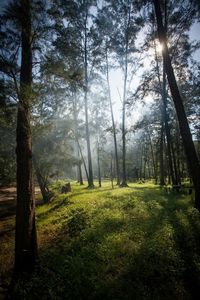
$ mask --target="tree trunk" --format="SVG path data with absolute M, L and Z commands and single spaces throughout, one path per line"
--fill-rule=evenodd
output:
M 129 7 L 127 24 L 126 31 L 125 35 L 126 33 L 125 40 L 126 38 L 125 47 L 125 64 L 124 79 L 123 98 L 122 117 L 122 181 L 120 185 L 122 187 L 127 187 L 126 174 L 126 127 L 125 123 L 126 113 L 126 102 L 127 86 L 128 66 L 128 51 L 129 37 L 128 30 L 129 32 L 130 18 L 130 4 L 128 0 L 128 5 Z
M 160 186 L 164 186 L 165 185 L 164 172 L 164 162 L 163 158 L 164 150 L 163 144 L 164 146 L 164 125 L 162 119 L 161 121 L 161 126 L 160 141 Z
M 75 89 L 73 100 L 73 109 L 74 123 L 75 139 L 76 148 L 78 161 L 77 170 L 78 180 L 81 186 L 82 185 L 83 185 L 82 171 L 81 168 L 80 151 L 78 143 L 78 119 L 77 104 L 76 91 Z
M 84 63 L 85 81 L 85 85 L 84 89 L 85 89 L 84 93 L 85 113 L 85 117 L 86 125 L 85 123 L 86 129 L 86 136 L 87 146 L 88 166 L 88 188 L 94 188 L 93 178 L 92 159 L 91 153 L 90 138 L 89 124 L 88 117 L 88 65 L 87 50 L 88 52 L 87 45 L 87 19 L 88 15 L 87 6 L 86 8 L 85 26 L 84 31 Z
M 99 143 L 97 140 L 97 156 L 98 170 L 98 175 L 99 187 L 101 187 L 101 175 L 100 160 L 100 154 Z
M 158 30 L 158 35 L 160 43 L 163 45 L 163 49 L 162 53 L 166 72 L 169 84 L 170 89 L 174 103 L 179 124 L 180 132 L 182 138 L 184 150 L 186 155 L 188 167 L 193 181 L 195 192 L 195 206 L 200 212 L 200 167 L 197 155 L 192 138 L 188 122 L 180 93 L 177 84 L 174 73 L 169 54 L 166 37 L 166 33 L 163 26 L 162 19 L 160 4 L 159 0 L 154 0 L 154 3 L 156 15 Z
M 172 179 L 172 184 L 175 185 L 175 181 L 173 165 L 172 159 L 171 142 L 171 135 L 169 126 L 168 121 L 167 105 L 166 88 L 166 74 L 164 64 L 163 62 L 163 80 L 161 85 L 161 81 L 159 69 L 158 60 L 156 49 L 156 47 L 155 45 L 155 50 L 156 66 L 158 77 L 159 84 L 161 97 L 162 97 L 162 119 L 164 120 L 165 130 L 167 142 L 167 150 L 168 154 L 169 168 L 170 176 Z M 160 182 L 164 182 L 164 176 L 163 178 L 163 179 L 161 178 Z M 165 23 L 165 29 L 166 27 L 166 21 Z M 164 141 L 164 137 L 163 135 L 163 139 Z M 163 172 L 163 177 L 164 175 L 164 173 Z
M 89 181 L 89 175 L 87 169 L 87 168 L 84 157 L 83 158 L 83 154 L 78 140 L 77 138 L 77 142 L 79 149 L 81 157 L 81 158 L 83 162 L 84 167 L 86 176 L 87 178 L 88 183 Z
M 144 147 L 142 144 L 141 149 L 140 156 L 141 154 L 140 161 L 140 179 L 142 179 L 143 175 L 142 171 L 143 165 L 143 154 L 144 150 L 143 152 Z
M 15 246 L 15 261 L 14 272 L 15 276 L 19 276 L 23 272 L 31 272 L 33 271 L 37 255 L 37 242 L 35 222 L 35 200 L 33 179 L 32 172 L 32 140 L 30 124 L 30 102 L 32 78 L 32 46 L 31 17 L 30 0 L 20 0 L 21 8 L 21 13 L 23 16 L 21 19 L 22 37 L 22 52 L 20 78 L 20 97 L 18 105 L 16 141 L 17 143 L 16 149 L 17 159 L 17 196 L 16 219 Z
M 153 148 L 152 142 L 149 130 L 147 127 L 147 132 L 150 144 L 151 154 L 153 167 L 153 171 L 155 182 L 157 182 L 157 171 L 155 162 L 155 158 Z
M 82 170 L 81 165 L 80 153 L 80 151 L 78 148 L 78 161 L 79 159 L 78 164 L 78 168 L 79 180 L 79 184 L 81 185 L 85 184 L 83 182 Z
M 169 169 L 172 181 L 172 185 L 177 185 L 177 183 L 175 177 L 173 165 L 173 158 L 172 156 L 173 154 L 171 134 L 168 121 L 167 105 L 166 88 L 166 77 L 165 68 L 163 64 L 163 83 L 162 92 L 163 108 L 163 112 L 165 127 L 166 136 L 167 144 L 167 149 L 169 165 Z
M 106 72 L 107 78 L 108 92 L 110 108 L 112 123 L 113 137 L 114 141 L 115 157 L 116 171 L 117 185 L 120 185 L 120 181 L 119 166 L 118 152 L 117 147 L 116 129 L 115 124 L 114 116 L 113 112 L 112 103 L 110 87 L 109 73 L 108 62 L 107 47 L 106 50 Z
M 111 183 L 112 189 L 114 189 L 113 180 L 113 162 L 112 153 L 111 156 L 111 162 L 110 173 Z
M 33 158 L 33 164 L 34 166 L 37 179 L 40 189 L 43 199 L 44 203 L 47 203 L 50 199 L 50 195 L 49 190 L 47 184 L 44 179 L 40 171 L 36 161 L 34 157 Z

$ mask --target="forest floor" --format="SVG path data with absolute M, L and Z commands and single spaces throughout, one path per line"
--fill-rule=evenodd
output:
M 18 299 L 27 300 L 37 299 L 80 300 L 138 300 L 142 299 L 153 300 L 182 300 L 199 299 L 200 273 L 200 219 L 198 211 L 193 208 L 192 196 L 163 189 L 150 183 L 140 184 L 131 184 L 126 188 L 111 187 L 110 183 L 104 182 L 103 187 L 90 190 L 73 182 L 71 192 L 67 194 L 60 194 L 61 184 L 59 182 L 52 187 L 56 195 L 52 203 L 39 205 L 36 210 L 40 261 L 32 277 L 25 281 L 19 283 L 17 289 Z M 0 234 L 0 280 L 3 284 L 0 291 L 2 295 L 9 282 L 13 264 L 14 242 L 14 215 L 1 219 L 0 226 L 3 221 L 5 226 L 11 230 Z

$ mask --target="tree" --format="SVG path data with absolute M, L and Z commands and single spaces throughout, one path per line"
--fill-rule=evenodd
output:
M 180 131 L 187 160 L 188 167 L 193 181 L 195 192 L 195 206 L 200 212 L 200 180 L 199 182 L 200 174 L 200 167 L 197 155 L 192 138 L 188 122 L 183 104 L 183 101 L 178 88 L 171 61 L 167 44 L 167 39 L 165 30 L 163 25 L 161 9 L 159 0 L 154 0 L 154 4 L 156 16 L 158 32 L 158 37 L 160 42 L 163 47 L 162 54 L 165 68 L 171 93 L 174 103 L 179 124 Z
M 21 0 L 18 7 L 20 11 L 21 35 L 21 48 L 22 46 L 21 57 L 20 84 L 19 100 L 18 104 L 16 141 L 17 141 L 16 151 L 17 157 L 17 197 L 16 220 L 15 249 L 15 265 L 14 270 L 15 274 L 20 275 L 20 273 L 26 271 L 30 272 L 34 268 L 37 256 L 37 241 L 35 221 L 35 200 L 32 168 L 32 140 L 30 124 L 30 106 L 31 96 L 32 74 L 32 37 L 31 14 L 31 4 L 30 0 Z

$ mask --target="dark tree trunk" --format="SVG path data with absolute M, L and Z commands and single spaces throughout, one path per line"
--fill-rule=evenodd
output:
M 151 152 L 152 161 L 153 167 L 153 171 L 155 182 L 156 184 L 157 182 L 157 171 L 155 162 L 155 158 L 153 148 L 153 146 L 149 130 L 147 127 L 147 131 L 149 139 Z
M 163 81 L 161 85 L 161 81 L 159 69 L 158 60 L 156 49 L 156 46 L 155 46 L 156 66 L 158 77 L 159 84 L 161 97 L 162 97 L 162 107 L 161 105 L 162 113 L 162 119 L 164 122 L 165 134 L 166 132 L 168 158 L 169 166 L 170 177 L 172 178 L 172 184 L 175 185 L 175 181 L 173 165 L 172 157 L 171 144 L 171 135 L 169 126 L 168 121 L 167 105 L 166 86 L 166 76 L 164 64 L 163 62 Z M 164 171 L 163 173 L 163 180 L 161 177 L 160 184 L 161 185 L 165 184 L 164 183 Z M 162 165 L 164 162 L 162 157 L 162 159 Z M 164 140 L 164 134 L 163 136 L 163 142 Z M 162 149 L 164 149 L 163 146 Z M 163 158 L 163 153 L 162 156 Z
M 83 185 L 82 171 L 81 167 L 80 152 L 78 141 L 78 119 L 77 104 L 76 91 L 75 89 L 73 100 L 73 109 L 74 123 L 75 139 L 76 148 L 78 161 L 77 170 L 78 182 L 81 184 L 79 185 Z
M 100 155 L 99 142 L 97 142 L 97 157 L 98 171 L 98 175 L 99 187 L 101 187 L 101 175 L 100 160 Z
M 37 255 L 37 243 L 35 221 L 35 200 L 32 170 L 32 141 L 30 123 L 30 102 L 32 78 L 32 44 L 30 0 L 20 0 L 21 8 L 21 14 L 24 16 L 21 18 L 22 38 L 22 52 L 20 78 L 20 97 L 18 105 L 17 122 L 17 134 L 16 139 L 17 145 L 16 149 L 17 159 L 17 197 L 16 220 L 15 247 L 15 261 L 14 272 L 15 276 L 19 276 L 23 272 L 31 272 L 33 271 Z
M 173 141 L 171 142 L 172 156 L 173 161 L 174 173 L 174 181 L 175 185 L 177 185 L 181 182 L 179 182 L 178 174 L 177 165 L 177 161 L 176 152 L 174 148 Z
M 166 77 L 165 68 L 163 64 L 163 85 L 162 92 L 163 108 L 163 112 L 165 127 L 166 136 L 167 144 L 167 151 L 168 155 L 169 167 L 170 174 L 172 181 L 172 185 L 177 185 L 177 183 L 175 177 L 173 165 L 172 148 L 172 143 L 171 134 L 168 121 L 169 119 L 167 111 L 167 106 L 166 87 Z
M 163 45 L 163 51 L 162 51 L 165 68 L 169 84 L 170 89 L 174 103 L 179 124 L 180 131 L 187 160 L 188 167 L 191 175 L 194 186 L 195 192 L 195 206 L 200 212 L 200 167 L 197 155 L 192 138 L 188 122 L 180 93 L 177 84 L 174 73 L 169 54 L 166 37 L 166 33 L 163 26 L 162 19 L 160 4 L 159 0 L 154 0 L 154 3 L 156 15 L 158 30 L 158 35 L 160 43 Z
M 46 180 L 45 181 L 42 175 L 38 166 L 35 158 L 33 158 L 33 163 L 35 170 L 36 176 L 40 189 L 43 199 L 43 200 L 45 203 L 49 201 L 50 199 L 50 195 Z
M 164 172 L 164 161 L 163 157 L 164 153 L 164 126 L 163 121 L 161 121 L 161 125 L 160 140 L 160 186 L 161 186 L 165 185 Z
M 130 1 L 128 1 L 128 16 L 126 29 L 125 44 L 125 64 L 124 68 L 125 68 L 124 74 L 124 78 L 123 97 L 122 118 L 122 181 L 120 185 L 122 187 L 127 187 L 126 170 L 126 126 L 125 122 L 126 118 L 126 104 L 127 86 L 128 66 L 128 56 L 129 36 L 130 16 L 130 9 L 131 11 L 130 5 Z
M 111 183 L 112 189 L 114 189 L 113 180 L 113 159 L 111 154 L 111 162 L 110 173 Z
M 90 136 L 89 126 L 88 115 L 88 57 L 87 53 L 88 49 L 87 41 L 87 19 L 88 15 L 87 6 L 86 8 L 85 26 L 84 31 L 84 69 L 85 75 L 84 73 L 85 79 L 85 85 L 84 89 L 85 89 L 84 95 L 85 109 L 86 135 L 87 146 L 88 166 L 88 188 L 94 188 L 93 178 L 92 159 L 91 153 Z
M 140 156 L 141 154 L 140 163 L 140 179 L 142 179 L 143 175 L 142 171 L 143 165 L 143 148 L 145 147 L 141 146 L 141 151 Z
M 110 88 L 109 71 L 108 64 L 107 47 L 106 49 L 106 70 L 107 78 L 108 92 L 110 108 L 112 123 L 113 136 L 114 142 L 115 156 L 116 174 L 117 181 L 117 185 L 120 185 L 120 180 L 119 167 L 119 163 L 118 154 L 117 145 L 116 130 L 114 117 L 112 105 L 112 102 Z
M 81 157 L 84 167 L 86 176 L 87 178 L 88 183 L 89 181 L 89 175 L 87 169 L 87 168 L 84 157 L 83 158 L 83 154 L 78 140 L 77 138 L 77 142 Z
M 79 159 L 78 164 L 78 168 L 79 180 L 79 184 L 81 185 L 85 184 L 83 182 L 82 170 L 81 165 L 80 152 L 78 148 L 78 161 Z

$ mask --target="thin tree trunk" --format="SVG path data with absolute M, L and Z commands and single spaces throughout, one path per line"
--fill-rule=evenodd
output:
M 172 147 L 172 142 L 170 130 L 168 120 L 167 105 L 166 88 L 166 77 L 165 68 L 163 64 L 163 86 L 162 90 L 163 108 L 163 112 L 164 118 L 165 128 L 167 143 L 167 147 L 169 164 L 169 168 L 172 181 L 172 185 L 176 185 L 177 184 L 175 178 L 174 170 L 173 166 Z
M 98 171 L 98 175 L 99 187 L 103 186 L 101 184 L 101 175 L 100 160 L 100 155 L 99 142 L 97 142 L 97 157 Z
M 88 14 L 87 7 L 85 8 L 86 12 L 85 22 L 84 37 L 84 62 L 85 82 L 84 100 L 85 104 L 85 117 L 86 125 L 85 123 L 86 129 L 86 136 L 87 146 L 88 166 L 88 188 L 94 188 L 93 178 L 92 159 L 91 153 L 90 138 L 89 124 L 88 117 L 88 63 L 87 50 L 88 52 L 87 45 L 87 20 Z
M 166 76 L 164 64 L 163 65 L 163 81 L 161 85 L 160 73 L 159 70 L 158 59 L 156 50 L 156 46 L 155 45 L 155 50 L 156 66 L 158 77 L 159 84 L 161 97 L 162 97 L 162 117 L 164 121 L 165 126 L 165 130 L 167 141 L 167 146 L 169 165 L 170 176 L 172 179 L 172 184 L 175 185 L 175 181 L 173 165 L 172 159 L 171 144 L 171 135 L 169 126 L 168 121 L 167 105 L 166 88 Z M 164 182 L 164 179 L 161 179 L 161 182 Z
M 161 127 L 160 142 L 160 186 L 161 186 L 165 185 L 164 172 L 164 162 L 163 158 L 164 150 L 163 144 L 164 146 L 164 125 L 162 120 L 161 122 Z
M 163 45 L 163 51 L 162 51 L 165 68 L 169 84 L 170 89 L 174 103 L 179 124 L 180 131 L 187 160 L 188 167 L 191 175 L 194 186 L 195 192 L 195 206 L 200 212 L 200 167 L 197 155 L 192 138 L 187 118 L 180 93 L 177 84 L 170 58 L 167 44 L 166 33 L 163 26 L 160 4 L 159 0 L 154 0 L 154 3 L 156 15 L 158 30 L 158 35 L 160 43 Z
M 177 161 L 175 151 L 172 140 L 171 142 L 172 156 L 173 161 L 174 173 L 174 181 L 175 185 L 178 185 L 179 183 L 178 176 L 177 165 Z
M 111 164 L 110 171 L 111 183 L 112 189 L 114 189 L 113 180 L 113 162 L 112 153 L 111 156 Z
M 149 130 L 147 127 L 147 133 L 149 138 L 151 153 L 153 168 L 153 170 L 155 182 L 157 182 L 157 172 L 156 168 L 155 159 L 153 148 L 152 142 Z
M 81 162 L 79 158 L 80 158 L 80 151 L 78 143 L 78 125 L 77 106 L 76 89 L 74 94 L 73 101 L 73 107 L 74 123 L 75 139 L 77 154 L 78 159 L 77 172 L 78 176 L 78 180 L 81 186 L 82 185 L 83 185 L 82 171 L 81 168 Z
M 115 155 L 116 173 L 117 181 L 117 185 L 120 185 L 119 165 L 118 153 L 117 146 L 116 130 L 113 111 L 112 104 L 112 102 L 110 88 L 109 73 L 108 62 L 107 51 L 107 47 L 106 49 L 106 70 L 107 78 L 108 92 L 110 108 L 112 123 L 113 135 L 114 143 Z
M 44 203 L 46 203 L 50 200 L 50 196 L 48 187 L 40 171 L 35 158 L 33 156 L 33 163 L 35 170 L 36 176 L 40 189 Z
M 82 170 L 81 165 L 80 153 L 80 150 L 78 148 L 78 161 L 79 159 L 78 165 L 79 179 L 79 184 L 81 185 L 85 184 L 83 182 Z
M 81 157 L 81 158 L 83 162 L 84 167 L 86 176 L 87 178 L 88 183 L 89 181 L 89 175 L 87 169 L 87 168 L 84 157 L 83 156 L 82 150 L 79 143 L 78 139 L 77 138 L 77 142 L 79 149 Z
M 17 196 L 16 219 L 15 246 L 15 258 L 14 275 L 17 276 L 24 272 L 33 272 L 34 267 L 37 256 L 37 242 L 35 222 L 35 200 L 33 179 L 32 170 L 32 140 L 30 124 L 30 102 L 32 78 L 32 48 L 31 16 L 30 0 L 21 0 L 20 3 L 22 16 L 21 20 L 22 36 L 21 34 L 22 42 L 21 46 L 22 48 L 21 67 L 20 76 L 20 97 L 18 105 L 17 122 L 17 134 L 16 138 L 17 144 L 16 150 L 17 158 Z
M 106 50 L 106 72 L 107 78 L 108 92 L 110 108 L 112 124 L 113 136 L 114 141 L 115 157 L 116 171 L 117 185 L 120 185 L 120 181 L 119 166 L 118 152 L 117 145 L 116 130 L 114 117 L 112 103 L 110 87 L 109 72 L 108 62 L 107 47 Z
M 124 79 L 123 98 L 122 118 L 122 181 L 120 186 L 122 187 L 126 187 L 127 186 L 126 175 L 126 127 L 125 123 L 126 113 L 126 102 L 127 86 L 128 66 L 128 52 L 129 36 L 128 32 L 130 23 L 130 3 L 128 0 L 128 5 L 129 7 L 127 25 L 126 29 L 126 33 L 125 40 L 126 38 L 125 45 L 125 64 Z
M 143 148 L 144 148 L 142 145 L 141 150 L 140 156 L 141 154 L 140 163 L 140 179 L 142 179 L 143 173 L 142 174 L 143 160 Z

